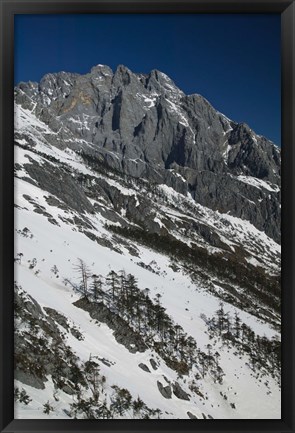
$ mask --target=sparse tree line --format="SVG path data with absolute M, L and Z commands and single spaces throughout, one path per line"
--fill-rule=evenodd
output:
M 111 386 L 112 391 L 108 396 L 105 390 L 106 384 L 106 380 L 105 376 L 101 375 L 99 366 L 90 355 L 89 361 L 86 361 L 83 365 L 84 378 L 86 382 L 86 386 L 89 391 L 87 397 L 79 390 L 74 398 L 75 402 L 70 405 L 71 409 L 70 414 L 73 418 L 100 419 L 124 418 L 137 419 L 141 419 L 160 418 L 162 412 L 158 409 L 150 409 L 138 396 L 135 400 L 126 388 L 121 388 L 116 385 Z
M 198 348 L 196 341 L 185 333 L 181 326 L 177 324 L 169 317 L 161 303 L 161 295 L 157 293 L 153 300 L 149 295 L 151 291 L 147 288 L 140 291 L 136 278 L 123 270 L 117 273 L 112 269 L 105 278 L 101 275 L 93 274 L 83 260 L 79 259 L 75 269 L 79 276 L 79 283 L 74 283 L 66 278 L 65 283 L 70 285 L 90 302 L 99 304 L 101 303 L 111 311 L 119 315 L 133 331 L 140 335 L 147 346 L 153 349 L 159 354 L 169 367 L 177 371 L 179 375 L 188 374 L 192 371 L 200 378 L 210 374 L 214 381 L 222 383 L 224 373 L 219 364 L 219 356 L 210 349 L 205 353 Z
M 236 311 L 233 317 L 229 312 L 225 312 L 223 303 L 221 302 L 213 317 L 209 319 L 204 316 L 203 317 L 207 325 L 210 338 L 220 338 L 224 344 L 237 349 L 237 355 L 247 355 L 249 359 L 248 366 L 256 373 L 262 376 L 266 375 L 270 375 L 280 383 L 281 375 L 281 343 L 278 338 L 274 337 L 270 340 L 265 336 L 262 337 L 258 335 L 246 324 L 244 324 Z
M 161 411 L 157 409 L 150 409 L 138 396 L 135 400 L 128 390 L 115 385 L 110 386 L 106 381 L 106 377 L 100 373 L 100 366 L 95 356 L 90 355 L 88 360 L 82 362 L 73 352 L 70 346 L 66 345 L 65 337 L 51 318 L 41 312 L 40 317 L 36 317 L 32 298 L 28 297 L 21 287 L 15 284 L 15 338 L 21 342 L 16 349 L 14 360 L 15 368 L 46 384 L 48 375 L 51 375 L 54 386 L 52 398 L 37 404 L 44 414 L 49 415 L 56 411 L 56 403 L 60 401 L 62 391 L 72 396 L 72 403 L 64 411 L 70 418 L 95 419 L 128 418 L 144 419 L 161 417 Z M 31 405 L 33 401 L 31 397 L 24 388 L 20 389 L 15 385 L 14 390 L 14 398 L 16 402 L 26 405 Z
M 100 372 L 99 366 L 90 356 L 89 360 L 81 365 L 81 369 L 83 381 L 76 386 L 76 391 L 73 395 L 73 403 L 70 404 L 70 410 L 65 409 L 65 413 L 72 418 L 77 419 L 108 419 L 119 418 L 142 419 L 148 419 L 161 418 L 162 412 L 158 409 L 150 409 L 138 396 L 137 399 L 133 399 L 129 391 L 116 385 L 111 386 L 112 391 L 108 396 L 105 390 L 106 378 Z M 33 401 L 24 388 L 20 389 L 14 386 L 14 401 L 28 405 Z M 43 405 L 43 413 L 48 415 L 55 410 L 55 403 L 61 399 L 57 387 L 53 394 L 53 399 L 47 400 Z
M 157 409 L 151 409 L 139 398 L 133 399 L 129 391 L 125 388 L 121 388 L 116 385 L 111 386 L 111 392 L 107 395 L 106 388 L 106 377 L 100 373 L 100 368 L 98 364 L 90 354 L 89 360 L 82 364 L 81 370 L 83 374 L 84 386 L 89 391 L 86 394 L 82 386 L 78 386 L 78 390 L 74 395 L 74 401 L 70 406 L 70 410 L 69 415 L 74 418 L 99 419 L 125 418 L 136 419 L 141 419 L 160 418 L 161 411 Z
M 255 280 L 253 282 L 252 273 L 252 269 L 244 266 L 242 253 L 236 250 L 236 255 L 231 257 L 231 262 L 230 266 L 224 266 L 224 254 L 211 254 L 207 249 L 194 245 L 193 248 L 171 236 L 155 233 L 151 233 L 143 229 L 136 227 L 122 227 L 111 224 L 105 224 L 105 228 L 112 232 L 140 243 L 168 256 L 173 260 L 176 260 L 184 266 L 193 278 L 198 277 L 202 274 L 205 279 L 209 280 L 214 276 L 225 283 L 231 284 L 233 280 L 235 284 L 239 284 L 244 290 L 243 295 L 245 299 L 242 306 L 246 310 L 251 310 L 252 315 L 258 312 L 252 309 L 252 304 L 262 303 L 265 308 L 270 309 L 276 314 L 280 314 L 281 302 L 281 294 L 280 281 L 279 277 L 271 277 L 264 272 L 263 269 L 256 269 Z

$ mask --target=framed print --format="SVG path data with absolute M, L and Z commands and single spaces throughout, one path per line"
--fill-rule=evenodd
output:
M 1 1 L 1 428 L 1 432 L 30 431 L 200 431 L 294 432 L 294 270 L 294 1 L 285 1 L 133 1 Z

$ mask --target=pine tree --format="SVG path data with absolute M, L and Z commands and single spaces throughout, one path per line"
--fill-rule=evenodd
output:
M 119 282 L 118 276 L 116 272 L 112 270 L 109 273 L 107 276 L 106 280 L 108 285 L 110 289 L 112 299 L 113 303 L 115 300 L 115 296 L 119 290 L 120 287 Z
M 241 324 L 241 320 L 236 310 L 235 312 L 235 335 L 236 339 L 239 339 L 240 337 L 240 333 L 241 329 L 240 324 Z
M 84 374 L 85 378 L 90 390 L 91 390 L 94 402 L 98 402 L 98 401 L 100 394 L 100 390 L 102 383 L 101 377 L 100 374 L 100 369 L 99 365 L 95 362 L 93 360 L 90 354 L 89 361 L 85 361 L 84 368 Z
M 201 368 L 201 373 L 203 377 L 205 377 L 207 369 L 206 362 L 205 357 L 204 359 L 204 354 L 200 353 L 199 360 L 199 361 Z
M 109 419 L 113 418 L 112 412 L 111 412 L 107 406 L 107 402 L 104 400 L 103 402 L 96 411 L 97 417 L 98 418 L 105 419 Z
M 224 303 L 220 302 L 219 307 L 220 307 L 216 312 L 218 319 L 217 325 L 219 330 L 219 334 L 221 335 L 224 328 L 224 317 L 225 319 L 223 304 Z
M 102 278 L 104 278 L 100 275 L 93 274 L 92 276 L 92 280 L 91 289 L 93 299 L 96 303 L 97 302 L 99 298 L 103 303 L 104 297 L 104 292 L 102 288 L 103 286 L 103 282 Z
M 128 274 L 126 281 L 126 288 L 128 295 L 128 297 L 132 297 L 131 298 L 135 295 L 138 290 L 137 284 L 137 280 L 134 275 L 130 274 Z
M 54 410 L 52 406 L 50 404 L 48 400 L 43 406 L 44 410 L 43 408 L 43 413 L 47 414 L 51 414 L 49 413 Z
M 121 416 L 123 415 L 125 411 L 129 409 L 131 406 L 132 399 L 131 395 L 127 389 L 116 387 L 118 386 L 112 386 L 115 390 L 115 394 L 112 401 L 111 408 Z
M 244 323 L 242 323 L 241 328 L 242 333 L 241 338 L 243 343 L 244 341 L 245 340 L 247 336 L 248 328 L 246 324 Z
M 132 403 L 133 415 L 133 417 L 137 416 L 144 407 L 145 406 L 144 402 L 140 399 L 139 395 L 136 401 L 135 399 Z
M 138 293 L 139 291 L 137 286 L 137 282 L 136 278 L 132 275 L 128 274 L 126 281 L 126 291 L 127 295 L 126 304 L 127 315 L 129 319 L 129 320 L 132 324 L 134 321 L 134 317 L 135 315 L 133 309 L 134 305 L 136 309 L 136 304 L 138 300 Z
M 56 276 L 57 275 L 59 271 L 56 265 L 55 265 L 51 268 L 51 272 Z
M 122 299 L 122 300 L 126 299 L 127 296 L 126 291 L 126 272 L 123 270 L 121 270 L 119 275 L 120 285 L 120 296 Z
M 179 326 L 178 324 L 174 326 L 175 334 L 175 347 L 177 350 L 179 343 L 182 329 L 180 325 Z

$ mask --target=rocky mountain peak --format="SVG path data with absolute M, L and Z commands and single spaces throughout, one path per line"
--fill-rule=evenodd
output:
M 113 71 L 112 70 L 109 66 L 100 64 L 97 65 L 92 67 L 90 73 L 90 74 L 95 76 L 108 75 L 113 75 Z
M 15 102 L 23 108 L 33 110 L 35 115 L 53 129 L 56 146 L 65 146 L 64 137 L 69 148 L 80 149 L 105 163 L 109 167 L 127 175 L 172 187 L 178 192 L 191 195 L 196 201 L 214 210 L 221 209 L 235 216 L 245 218 L 279 242 L 280 235 L 280 149 L 266 139 L 257 135 L 244 123 L 236 123 L 217 111 L 203 96 L 197 94 L 185 95 L 167 75 L 155 69 L 146 75 L 134 73 L 124 65 L 119 65 L 114 73 L 108 66 L 99 64 L 93 67 L 89 74 L 83 75 L 62 72 L 45 75 L 39 83 L 21 83 L 15 90 Z M 246 202 L 241 203 L 241 195 Z M 64 140 L 58 141 L 60 135 Z

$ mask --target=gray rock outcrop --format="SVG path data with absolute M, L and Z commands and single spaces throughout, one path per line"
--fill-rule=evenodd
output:
M 150 370 L 146 364 L 142 363 L 140 363 L 139 366 L 143 371 L 150 373 Z
M 187 413 L 187 414 L 190 419 L 198 419 L 198 417 L 190 412 L 189 410 Z
M 84 297 L 73 303 L 76 307 L 87 311 L 92 318 L 100 322 L 107 324 L 108 327 L 114 331 L 114 337 L 116 338 L 117 342 L 123 345 L 132 353 L 140 352 L 144 352 L 147 348 L 141 336 L 130 328 L 122 318 L 115 312 L 110 311 L 103 303 L 94 303 L 89 301 Z
M 169 385 L 165 386 L 164 387 L 160 381 L 157 381 L 157 385 L 160 393 L 161 393 L 164 398 L 168 399 L 172 398 L 172 393 L 171 386 Z
M 172 387 L 173 389 L 173 393 L 176 397 L 180 399 L 189 401 L 190 399 L 190 398 L 189 394 L 184 391 L 181 387 L 178 382 L 175 382 Z

